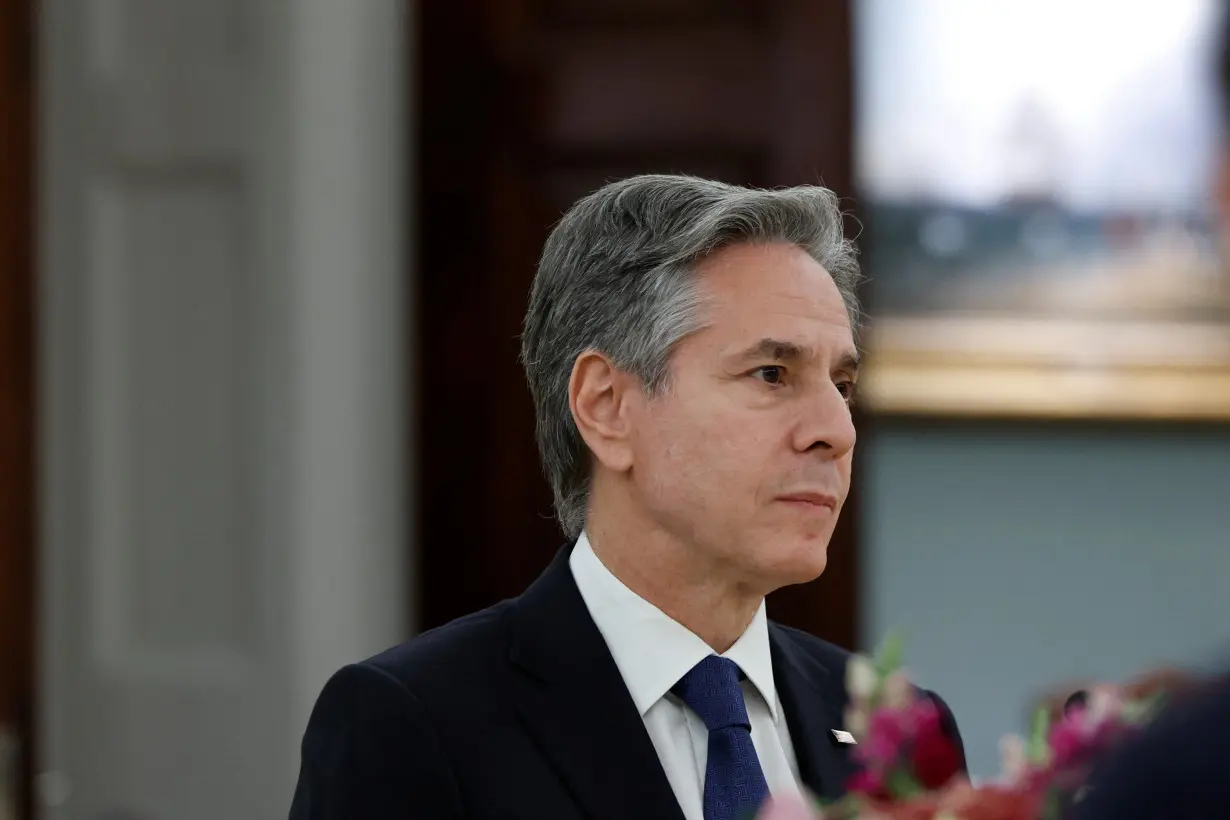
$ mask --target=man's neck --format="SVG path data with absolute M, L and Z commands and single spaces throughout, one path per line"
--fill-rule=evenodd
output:
M 731 577 L 732 573 L 717 563 L 698 560 L 699 551 L 659 528 L 627 526 L 629 520 L 621 516 L 618 525 L 602 516 L 592 514 L 587 526 L 587 536 L 596 555 L 606 568 L 627 587 L 703 640 L 718 654 L 724 653 L 744 634 L 764 599 L 763 593 Z

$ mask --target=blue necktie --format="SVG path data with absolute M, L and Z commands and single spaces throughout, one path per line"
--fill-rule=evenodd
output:
M 701 719 L 709 731 L 703 810 L 704 820 L 739 820 L 753 815 L 769 796 L 769 789 L 751 738 L 751 728 L 740 685 L 741 669 L 732 661 L 712 654 L 700 662 L 680 680 L 673 690 Z

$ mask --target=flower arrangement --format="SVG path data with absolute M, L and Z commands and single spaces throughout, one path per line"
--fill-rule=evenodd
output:
M 798 800 L 772 800 L 759 815 L 759 820 L 1007 820 L 1059 820 L 1072 802 L 1079 800 L 1093 764 L 1104 753 L 1153 718 L 1167 694 L 1190 684 L 1183 675 L 1170 672 L 1149 674 L 1124 687 L 1096 686 L 1055 720 L 1047 708 L 1036 712 L 1029 737 L 1009 736 L 1001 742 L 1002 770 L 997 780 L 975 787 L 960 771 L 960 754 L 943 731 L 939 709 L 931 698 L 920 697 L 900 665 L 903 644 L 898 637 L 886 641 L 874 659 L 856 656 L 848 664 L 846 685 L 851 700 L 844 718 L 847 730 L 858 741 L 854 754 L 861 769 L 847 786 L 847 797 L 823 807 Z

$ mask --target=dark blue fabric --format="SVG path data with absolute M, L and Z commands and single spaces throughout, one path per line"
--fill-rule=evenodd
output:
M 751 738 L 751 728 L 740 685 L 741 671 L 733 661 L 712 654 L 700 662 L 680 680 L 673 690 L 701 719 L 709 730 L 707 762 L 704 787 L 704 820 L 734 820 L 750 816 L 762 805 L 769 795 L 767 783 Z

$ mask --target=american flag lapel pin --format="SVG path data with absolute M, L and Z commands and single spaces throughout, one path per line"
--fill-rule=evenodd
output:
M 838 743 L 852 745 L 857 745 L 857 741 L 852 734 L 846 731 L 834 729 L 835 730 L 831 730 L 834 737 Z

